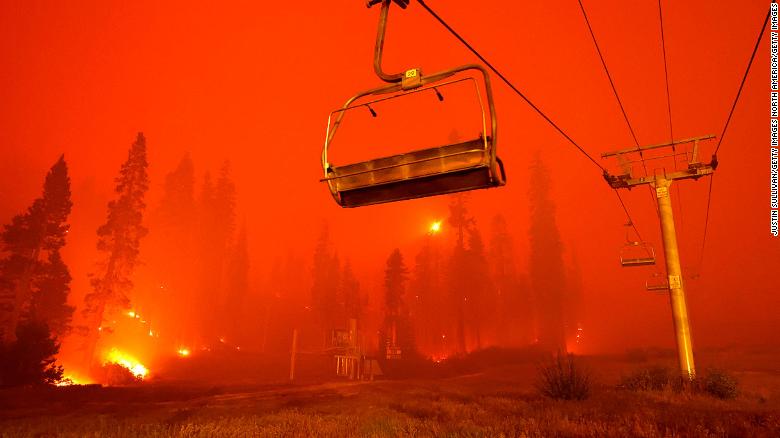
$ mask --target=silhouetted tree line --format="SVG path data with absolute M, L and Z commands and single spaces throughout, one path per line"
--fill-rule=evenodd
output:
M 61 339 L 69 330 L 74 309 L 67 304 L 71 278 L 67 267 L 63 262 L 60 251 L 65 244 L 69 226 L 66 222 L 71 210 L 70 185 L 67 165 L 62 155 L 49 171 L 45 179 L 42 196 L 34 200 L 26 212 L 15 216 L 0 234 L 0 242 L 4 257 L 0 262 L 0 379 L 0 385 L 13 385 L 57 382 L 62 376 L 62 368 L 54 365 L 53 356 L 58 352 Z
M 345 329 L 349 319 L 356 319 L 359 326 L 363 326 L 367 301 L 367 297 L 361 293 L 360 285 L 355 277 L 350 260 L 346 260 L 342 264 L 336 251 L 332 247 L 330 240 L 328 225 L 324 224 L 315 247 L 312 266 L 312 282 L 310 299 L 312 312 L 315 319 L 316 329 L 323 340 L 323 345 L 329 346 L 332 329 Z
M 229 163 L 224 162 L 215 181 L 206 171 L 198 190 L 193 160 L 186 154 L 175 169 L 166 176 L 162 200 L 150 214 L 150 235 L 147 244 L 147 261 L 139 291 L 138 306 L 152 329 L 164 334 L 173 345 L 200 346 L 212 346 L 224 343 L 237 346 L 247 340 L 247 328 L 256 312 L 246 309 L 250 298 L 248 230 L 244 224 L 237 228 L 236 207 L 236 186 L 232 179 Z
M 439 357 L 481 349 L 491 345 L 526 345 L 532 342 L 531 329 L 531 293 L 525 280 L 517 271 L 512 239 L 508 232 L 503 216 L 497 215 L 492 222 L 490 239 L 486 245 L 475 218 L 469 212 L 467 195 L 452 195 L 448 224 L 454 232 L 454 245 L 450 247 L 432 232 L 427 236 L 422 249 L 416 256 L 410 282 L 410 292 L 407 296 L 416 345 L 430 356 Z
M 246 226 L 236 232 L 235 204 L 236 190 L 226 162 L 214 184 L 206 173 L 199 197 L 195 196 L 194 167 L 188 155 L 184 157 L 177 168 L 166 176 L 163 200 L 152 213 L 152 228 L 145 259 L 141 259 L 141 242 L 149 233 L 144 216 L 149 185 L 146 138 L 139 132 L 115 180 L 114 197 L 108 204 L 105 222 L 97 229 L 99 261 L 90 276 L 91 289 L 85 296 L 81 322 L 74 328 L 71 323 L 75 307 L 68 305 L 71 276 L 60 254 L 69 229 L 67 221 L 72 206 L 67 165 L 63 156 L 52 167 L 46 177 L 42 196 L 34 201 L 25 213 L 15 216 L 0 235 L 0 385 L 44 383 L 55 383 L 62 378 L 63 369 L 53 363 L 62 339 L 72 331 L 80 338 L 86 364 L 97 365 L 95 355 L 103 337 L 110 336 L 117 315 L 139 307 L 150 311 L 154 329 L 164 331 L 172 342 L 207 342 L 226 337 L 238 339 L 247 315 L 243 307 L 249 287 L 249 257 Z M 138 285 L 133 283 L 142 261 L 147 267 Z
M 452 195 L 448 222 L 455 235 L 452 248 L 445 248 L 433 232 L 429 233 L 420 252 L 416 255 L 413 268 L 408 274 L 398 250 L 394 250 L 388 261 L 386 275 L 383 335 L 386 343 L 397 342 L 403 351 L 418 348 L 429 356 L 440 357 L 484 348 L 491 345 L 518 346 L 536 344 L 549 351 L 566 351 L 568 341 L 576 341 L 579 326 L 581 291 L 579 267 L 574 259 L 571 269 L 566 269 L 563 257 L 564 249 L 555 220 L 555 206 L 550 195 L 550 177 L 540 158 L 536 157 L 531 166 L 529 251 L 530 257 L 527 276 L 518 272 L 513 239 L 501 214 L 492 219 L 489 243 L 485 243 L 475 218 L 469 214 L 467 194 Z M 412 327 L 404 336 L 398 337 L 398 327 Z M 409 274 L 408 294 L 401 285 L 405 284 Z

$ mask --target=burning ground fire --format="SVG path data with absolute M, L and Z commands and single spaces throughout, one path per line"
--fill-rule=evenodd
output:
M 93 383 L 92 381 L 85 379 L 69 374 L 63 376 L 62 380 L 55 384 L 61 387 L 65 386 L 82 385 Z
M 129 355 L 120 351 L 116 348 L 112 348 L 107 353 L 104 360 L 104 365 L 109 363 L 117 364 L 127 369 L 136 377 L 142 379 L 146 378 L 150 372 L 145 366 Z

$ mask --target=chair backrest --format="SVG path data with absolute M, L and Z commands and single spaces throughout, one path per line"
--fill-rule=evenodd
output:
M 422 78 L 419 86 L 410 90 L 404 90 L 400 84 L 393 84 L 359 93 L 347 101 L 341 109 L 331 112 L 322 153 L 323 178 L 336 202 L 345 207 L 351 207 L 416 198 L 460 191 L 500 186 L 505 184 L 504 170 L 496 153 L 496 136 L 497 126 L 491 89 L 486 71 L 480 66 L 468 65 Z M 478 139 L 431 148 L 414 150 L 406 153 L 338 166 L 328 162 L 328 154 L 336 132 L 347 112 L 365 106 L 375 114 L 370 105 L 387 100 L 402 98 L 411 94 L 432 90 L 440 97 L 438 88 L 469 80 L 474 86 L 480 108 L 482 129 Z M 470 70 L 480 71 L 485 79 L 485 87 L 487 98 L 487 109 L 475 77 L 451 78 L 455 75 Z M 468 170 L 485 168 L 485 175 L 476 175 Z M 360 98 L 373 97 L 370 101 L 357 103 Z

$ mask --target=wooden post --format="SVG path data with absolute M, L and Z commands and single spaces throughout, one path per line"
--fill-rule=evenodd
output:
M 293 328 L 293 335 L 291 351 L 290 368 L 289 381 L 294 381 L 296 359 L 297 345 L 298 330 Z

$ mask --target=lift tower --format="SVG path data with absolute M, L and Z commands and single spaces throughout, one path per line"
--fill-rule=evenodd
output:
M 605 171 L 604 176 L 606 180 L 613 189 L 630 189 L 642 185 L 650 185 L 655 191 L 661 228 L 671 307 L 678 351 L 678 359 L 682 376 L 690 380 L 695 377 L 695 370 L 690 329 L 689 325 L 683 280 L 669 188 L 677 180 L 696 179 L 713 174 L 717 166 L 717 159 L 714 154 L 709 164 L 699 161 L 699 145 L 701 141 L 713 139 L 713 135 L 680 140 L 656 145 L 635 147 L 601 154 L 602 158 L 615 157 L 622 169 L 622 174 L 612 175 Z M 633 164 L 653 159 L 673 158 L 676 164 L 678 156 L 683 156 L 688 167 L 684 169 L 675 169 L 669 173 L 665 168 L 655 169 L 651 175 L 646 172 L 645 176 L 633 176 Z M 691 151 L 678 151 L 676 146 L 693 144 Z M 650 151 L 662 154 L 649 158 L 644 157 L 644 153 Z M 663 148 L 670 148 L 671 152 L 665 155 Z

